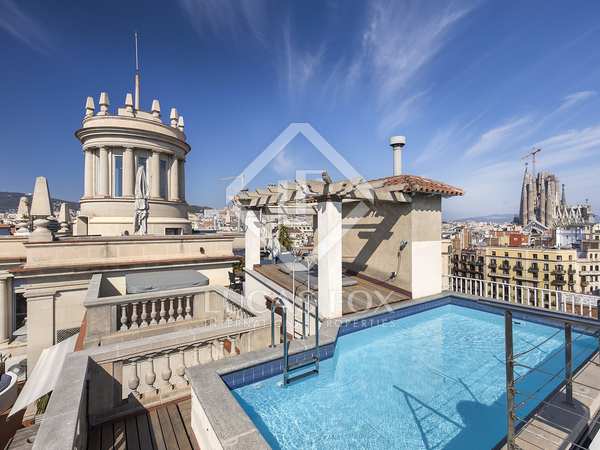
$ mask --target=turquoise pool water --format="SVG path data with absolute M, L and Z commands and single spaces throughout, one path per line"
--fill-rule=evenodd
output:
M 290 449 L 340 449 L 357 448 L 380 449 L 486 449 L 496 445 L 506 434 L 505 404 L 504 316 L 450 304 L 340 337 L 333 358 L 322 361 L 319 375 L 282 388 L 280 375 L 233 390 L 234 395 L 273 448 Z M 523 418 L 561 382 L 561 376 L 554 378 L 539 371 L 516 370 L 516 374 L 524 376 L 517 382 L 518 402 L 547 383 L 534 398 L 517 412 Z M 519 361 L 531 367 L 541 368 L 544 372 L 555 373 L 564 366 L 563 332 L 561 332 L 538 349 L 525 354 Z M 514 326 L 514 343 L 515 353 L 529 349 L 556 333 L 556 328 L 517 319 Z M 574 367 L 578 366 L 596 350 L 597 340 L 593 337 L 573 332 Z

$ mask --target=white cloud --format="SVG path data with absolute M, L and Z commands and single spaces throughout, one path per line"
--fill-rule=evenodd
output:
M 411 116 L 415 114 L 420 104 L 426 96 L 429 90 L 425 90 L 408 97 L 403 100 L 398 102 L 396 106 L 388 108 L 387 111 L 382 114 L 382 118 L 379 125 L 379 133 L 382 135 L 386 135 L 391 132 Z
M 294 99 L 303 93 L 308 83 L 318 75 L 323 59 L 325 53 L 325 49 L 324 45 L 314 51 L 306 50 L 302 50 L 297 47 L 292 35 L 292 28 L 289 20 L 283 29 L 284 39 L 283 55 L 284 61 L 283 68 L 284 76 L 290 96 Z
M 513 119 L 497 127 L 491 129 L 482 134 L 478 139 L 465 153 L 465 157 L 474 157 L 483 155 L 495 150 L 506 152 L 508 140 L 515 138 L 514 134 L 524 127 L 526 125 L 530 123 L 531 118 L 528 116 Z
M 597 154 L 600 155 L 600 124 L 578 130 L 571 130 L 552 136 L 537 142 L 533 146 L 543 149 L 538 156 L 541 165 L 545 167 L 553 167 L 581 160 Z
M 436 131 L 431 139 L 417 158 L 415 159 L 414 164 L 419 165 L 431 160 L 435 157 L 441 155 L 445 152 L 450 150 L 456 144 L 455 140 L 457 129 L 456 125 L 453 125 Z
M 581 91 L 565 96 L 562 100 L 561 104 L 558 109 L 558 111 L 564 111 L 595 96 L 597 93 L 596 91 L 588 90 L 586 91 Z
M 203 34 L 209 31 L 217 35 L 223 34 L 228 36 L 247 37 L 248 33 L 265 45 L 265 32 L 267 11 L 265 2 L 261 0 L 178 0 L 180 7 L 198 34 Z
M 12 0 L 0 0 L 0 28 L 32 49 L 44 54 L 50 54 L 54 49 L 54 45 L 51 37 L 40 23 L 22 9 L 21 6 Z
M 379 87 L 380 100 L 385 100 L 397 94 L 406 86 L 425 65 L 431 61 L 450 40 L 453 26 L 473 9 L 472 4 L 464 4 L 450 3 L 444 7 L 435 2 L 430 3 L 418 1 L 398 2 L 387 0 L 374 0 L 368 6 L 368 22 L 362 38 L 362 52 L 358 55 L 359 61 L 353 64 L 351 74 L 356 78 L 356 68 L 362 66 L 373 70 L 372 74 Z

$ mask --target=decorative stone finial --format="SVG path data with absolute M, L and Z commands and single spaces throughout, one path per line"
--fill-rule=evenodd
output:
M 153 116 L 154 117 L 160 119 L 161 115 L 161 113 L 160 104 L 158 99 L 155 99 L 152 101 L 151 112 Z
M 183 116 L 179 116 L 177 126 L 178 129 L 183 132 L 185 124 L 184 125 L 184 120 Z
M 176 108 L 171 108 L 170 115 L 170 125 L 175 128 L 177 127 L 178 119 L 178 113 Z
M 53 242 L 53 236 L 52 232 L 48 228 L 50 222 L 46 219 L 37 219 L 33 221 L 34 230 L 29 236 L 29 242 Z
M 24 196 L 20 197 L 20 198 L 17 210 L 17 217 L 22 218 L 28 218 L 30 214 L 29 209 L 30 205 L 28 197 Z
M 60 224 L 60 230 L 56 233 L 62 235 L 66 235 L 70 233 L 70 206 L 66 203 L 61 203 L 60 209 L 59 211 L 58 220 Z
M 88 96 L 86 100 L 85 111 L 85 117 L 89 117 L 93 116 L 95 108 L 94 101 L 92 97 Z
M 127 93 L 126 95 L 125 104 L 125 110 L 128 112 L 132 113 L 133 111 L 133 97 L 131 93 Z
M 109 101 L 108 93 L 104 92 L 101 92 L 99 102 L 100 110 L 98 113 L 98 115 L 104 116 L 108 115 L 108 111 Z
M 52 209 L 50 196 L 47 179 L 42 176 L 36 178 L 36 180 L 31 204 L 30 215 L 34 218 L 44 218 L 52 216 Z

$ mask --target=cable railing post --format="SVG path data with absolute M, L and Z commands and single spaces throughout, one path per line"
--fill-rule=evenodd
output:
M 319 345 L 319 316 L 318 297 L 315 303 L 315 340 L 316 360 L 315 364 L 317 372 L 318 372 L 319 368 L 320 354 Z
M 569 405 L 573 403 L 572 371 L 572 324 L 566 321 L 564 330 L 565 336 L 565 367 L 566 401 Z
M 274 324 L 275 320 L 274 320 L 276 304 L 276 300 L 274 298 L 271 302 L 271 344 L 270 346 L 271 348 L 275 347 L 275 331 Z
M 505 310 L 505 345 L 506 385 L 507 407 L 506 413 L 507 415 L 507 450 L 516 450 L 515 439 L 515 423 L 514 402 L 515 396 L 514 373 L 513 337 L 512 316 L 512 312 L 509 310 Z
M 286 308 L 280 298 L 279 300 L 281 303 L 282 309 L 282 313 L 283 325 L 282 323 L 283 331 L 283 373 L 284 381 L 283 386 L 286 387 L 288 383 L 288 350 L 287 327 L 287 315 Z
M 307 293 L 303 298 L 302 303 L 302 339 L 306 339 L 306 297 L 311 294 Z

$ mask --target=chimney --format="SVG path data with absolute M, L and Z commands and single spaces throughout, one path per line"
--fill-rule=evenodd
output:
M 402 175 L 402 164 L 401 153 L 402 149 L 406 144 L 406 136 L 392 136 L 390 139 L 390 146 L 392 147 L 393 155 L 393 176 Z

